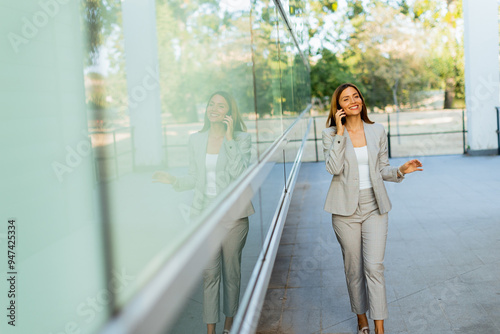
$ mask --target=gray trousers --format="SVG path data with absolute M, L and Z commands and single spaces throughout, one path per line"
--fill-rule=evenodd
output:
M 230 224 L 229 231 L 219 250 L 203 272 L 204 295 L 203 304 L 203 319 L 205 323 L 210 324 L 220 322 L 220 316 L 219 312 L 220 308 L 220 283 L 222 274 L 223 290 L 223 311 L 226 317 L 233 317 L 238 309 L 240 292 L 241 276 L 241 257 L 243 248 L 245 244 L 249 228 L 249 220 L 247 216 Z
M 383 320 L 388 316 L 383 262 L 386 244 L 388 225 L 388 213 L 380 215 L 374 193 L 372 188 L 360 190 L 358 207 L 353 215 L 347 216 L 332 215 L 332 223 L 337 239 L 341 246 L 343 256 L 346 279 L 352 312 L 363 315 L 369 308 L 371 320 Z

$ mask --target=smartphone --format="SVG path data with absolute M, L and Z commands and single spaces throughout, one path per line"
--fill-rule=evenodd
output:
M 231 112 L 230 110 L 226 115 L 227 116 L 232 117 Z M 227 130 L 228 125 L 227 124 L 227 123 L 224 122 L 224 125 Z
M 341 121 L 342 125 L 345 125 L 346 121 L 346 116 L 345 116 L 341 118 Z M 341 110 L 343 110 L 342 108 Z

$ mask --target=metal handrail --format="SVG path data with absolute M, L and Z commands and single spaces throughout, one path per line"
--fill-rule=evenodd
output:
M 387 114 L 387 146 L 389 158 L 392 158 L 391 142 L 391 138 L 394 137 L 415 136 L 445 134 L 462 133 L 462 141 L 465 155 L 467 152 L 467 148 L 465 140 L 465 134 L 468 132 L 465 128 L 465 111 L 466 110 L 462 109 L 462 130 L 449 131 L 429 132 L 409 133 L 395 134 L 391 134 L 391 121 L 390 114 Z M 314 145 L 316 152 L 316 162 L 320 161 L 319 160 L 318 153 L 318 146 L 317 142 L 321 140 L 317 137 L 316 128 L 316 118 L 323 117 L 325 116 L 312 116 L 313 120 L 314 128 L 314 139 L 307 139 L 307 141 L 314 141 Z M 499 148 L 498 154 L 500 155 L 500 107 L 497 107 L 497 129 Z
M 391 151 L 391 137 L 415 136 L 420 135 L 430 135 L 443 134 L 462 133 L 463 135 L 462 137 L 463 141 L 464 155 L 465 153 L 466 155 L 467 151 L 465 140 L 465 133 L 467 133 L 467 130 L 465 128 L 465 111 L 466 110 L 462 109 L 462 130 L 450 131 L 433 132 L 421 133 L 415 133 L 401 134 L 391 135 L 390 132 L 390 114 L 388 114 L 388 128 L 389 130 L 387 134 L 388 138 L 388 144 L 389 158 L 393 157 L 392 156 Z
M 103 156 L 93 156 L 95 163 L 95 168 L 96 172 L 97 182 L 102 181 L 100 171 L 98 167 L 98 162 L 104 160 L 113 159 L 116 178 L 120 177 L 119 176 L 119 170 L 118 157 L 127 154 L 132 154 L 132 169 L 135 170 L 135 159 L 134 136 L 134 127 L 121 127 L 108 130 L 94 130 L 88 132 L 89 136 L 96 134 L 112 134 L 113 138 L 113 155 L 109 155 L 107 154 Z M 116 132 L 124 130 L 130 132 L 131 148 L 129 150 L 118 153 L 117 145 L 116 140 Z
M 498 145 L 497 154 L 500 155 L 500 107 L 497 106 L 496 108 L 497 116 L 497 129 L 496 131 L 497 135 L 497 139 Z
M 462 133 L 463 149 L 463 153 L 466 154 L 467 150 L 465 135 L 468 132 L 465 127 L 465 111 L 466 110 L 462 109 L 462 129 L 460 130 L 451 131 L 429 132 L 416 133 L 394 134 L 391 133 L 390 118 L 390 114 L 387 114 L 387 123 L 388 127 L 387 131 L 388 143 L 388 154 L 389 158 L 392 158 L 391 142 L 391 138 L 394 137 L 412 136 L 425 135 L 449 134 L 458 133 Z M 325 116 L 311 116 L 314 120 L 314 139 L 307 139 L 307 141 L 314 141 L 315 145 L 316 153 L 316 162 L 319 162 L 318 153 L 317 142 L 321 139 L 317 138 L 316 127 L 316 118 Z M 497 111 L 497 130 L 499 145 L 499 156 L 500 154 L 500 107 L 496 107 Z
M 113 156 L 99 157 L 95 160 L 110 159 L 115 159 L 115 170 L 118 176 L 118 171 L 117 158 L 122 155 L 131 153 L 132 155 L 133 170 L 135 170 L 135 164 L 133 142 L 133 127 L 122 127 L 106 131 L 92 131 L 88 134 L 113 134 L 113 140 L 114 154 Z M 463 153 L 466 154 L 467 150 L 465 134 L 468 132 L 465 127 L 465 110 L 462 108 L 462 129 L 453 131 L 427 132 L 415 133 L 393 134 L 391 132 L 390 114 L 387 114 L 387 119 L 388 129 L 387 133 L 388 141 L 388 152 L 389 158 L 392 158 L 391 138 L 396 137 L 447 134 L 462 133 L 463 149 Z M 130 130 L 132 138 L 132 146 L 130 150 L 118 153 L 116 148 L 115 131 Z M 312 116 L 314 133 L 314 138 L 305 140 L 309 142 L 314 142 L 316 161 L 317 163 L 319 160 L 318 143 L 320 140 L 317 135 L 317 130 L 316 119 L 323 116 Z M 165 124 L 162 124 L 162 131 L 164 139 L 163 147 L 167 164 L 168 164 L 167 153 L 167 149 L 170 148 L 187 147 L 187 144 L 180 144 L 167 145 L 167 141 L 165 128 Z M 497 115 L 497 131 L 499 146 L 498 153 L 500 156 L 500 107 L 496 107 Z M 274 143 L 276 140 L 270 140 L 268 141 L 259 141 L 258 144 Z M 301 139 L 293 139 L 289 142 L 302 141 Z M 257 144 L 257 142 L 253 142 L 253 144 Z

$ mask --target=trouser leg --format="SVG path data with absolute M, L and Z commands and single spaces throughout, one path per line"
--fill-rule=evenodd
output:
M 345 216 L 332 215 L 332 223 L 337 239 L 340 244 L 343 256 L 346 280 L 349 294 L 352 312 L 359 314 L 364 314 L 368 309 L 367 296 L 365 286 L 365 276 L 363 272 L 363 257 L 361 231 L 361 223 L 355 216 L 343 217 Z
M 208 264 L 203 273 L 203 283 L 204 287 L 203 302 L 203 321 L 208 324 L 216 323 L 220 321 L 220 317 L 219 312 L 220 306 L 219 302 L 220 298 L 220 291 L 221 267 L 222 253 L 220 249 Z
M 363 262 L 368 294 L 370 317 L 375 320 L 381 320 L 386 319 L 388 315 L 387 306 L 385 281 L 384 272 L 384 264 L 383 264 L 386 245 L 388 226 L 388 214 L 378 215 L 378 211 L 374 211 L 362 224 L 363 254 Z
M 236 221 L 228 233 L 222 244 L 222 273 L 223 277 L 224 301 L 223 303 L 224 313 L 227 317 L 233 317 L 238 309 L 240 292 L 241 278 L 241 263 L 242 251 L 245 244 L 249 228 L 249 219 L 246 217 Z

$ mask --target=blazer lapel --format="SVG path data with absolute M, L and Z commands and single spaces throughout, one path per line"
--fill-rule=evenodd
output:
M 227 139 L 224 135 L 223 142 L 219 151 L 218 157 L 216 165 L 216 171 L 223 171 L 226 164 L 226 160 L 227 158 L 225 150 L 225 143 Z
M 200 178 L 200 184 L 201 184 L 205 185 L 206 181 L 206 157 L 207 151 L 208 137 L 209 131 L 206 131 L 201 133 L 199 137 L 200 139 L 195 149 L 197 158 L 198 160 L 198 175 Z
M 345 158 L 350 164 L 354 166 L 356 171 L 358 170 L 357 158 L 354 149 L 354 147 L 351 140 L 348 132 L 347 129 L 344 129 L 344 133 L 343 136 L 346 137 L 346 141 Z
M 216 169 L 217 181 L 216 183 L 217 193 L 220 193 L 230 182 L 229 176 L 230 175 L 225 172 L 225 167 L 227 164 L 227 155 L 225 151 L 225 144 L 227 140 L 225 136 L 224 136 L 222 145 L 221 146 L 219 151 L 217 160 L 216 165 Z

